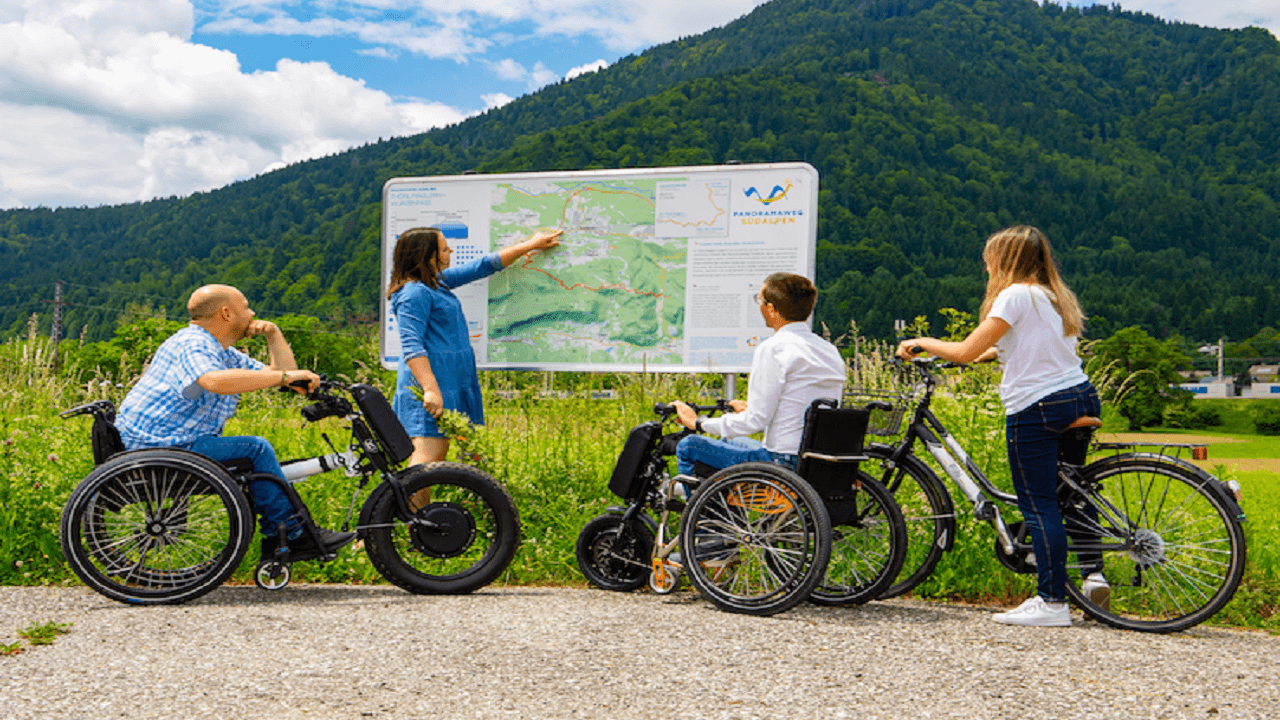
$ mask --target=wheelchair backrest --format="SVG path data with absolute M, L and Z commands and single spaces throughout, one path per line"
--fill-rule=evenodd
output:
M 94 417 L 91 429 L 91 445 L 95 465 L 100 465 L 113 456 L 126 450 L 119 432 L 114 425 L 116 414 L 114 405 L 109 401 L 101 399 L 87 409 Z
M 797 473 L 814 487 L 823 498 L 829 500 L 842 498 L 851 494 L 853 481 L 856 476 L 858 459 L 862 459 L 863 447 L 870 414 L 865 408 L 838 407 L 838 401 L 831 399 L 819 399 L 812 402 L 805 415 L 805 427 L 800 447 Z

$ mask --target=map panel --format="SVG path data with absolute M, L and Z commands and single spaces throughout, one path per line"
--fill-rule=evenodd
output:
M 522 259 L 489 280 L 487 361 L 494 363 L 681 364 L 684 360 L 685 292 L 688 238 L 655 236 L 656 181 L 642 178 L 600 182 L 523 180 L 495 185 L 491 209 L 491 240 L 495 249 L 521 242 L 541 228 L 564 229 L 562 244 L 550 252 Z

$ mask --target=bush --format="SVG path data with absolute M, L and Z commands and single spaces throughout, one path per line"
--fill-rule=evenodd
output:
M 1254 412 L 1254 423 L 1257 433 L 1265 435 L 1280 435 L 1280 406 L 1272 405 L 1261 405 L 1256 408 Z
M 1216 408 L 1199 404 L 1192 400 L 1187 399 L 1171 404 L 1165 408 L 1163 415 L 1163 422 L 1166 427 L 1185 429 L 1203 429 L 1220 426 L 1222 422 L 1221 412 Z

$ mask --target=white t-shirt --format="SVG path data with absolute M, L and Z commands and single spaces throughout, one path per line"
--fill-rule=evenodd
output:
M 1078 337 L 1064 335 L 1062 316 L 1053 307 L 1049 290 L 1043 286 L 1017 283 L 999 292 L 987 317 L 998 317 L 1009 324 L 1010 328 L 997 344 L 999 356 L 1004 368 L 1000 391 L 1002 403 L 1009 415 L 1018 413 L 1049 394 L 1075 386 L 1087 380 L 1075 351 Z
M 783 326 L 756 348 L 748 384 L 747 411 L 732 413 L 703 421 L 704 432 L 725 437 L 740 437 L 764 431 L 763 445 L 771 452 L 793 454 L 798 452 L 803 431 L 805 412 L 813 400 L 823 398 L 840 400 L 846 376 L 844 360 L 835 346 L 815 333 L 803 322 L 793 322 Z

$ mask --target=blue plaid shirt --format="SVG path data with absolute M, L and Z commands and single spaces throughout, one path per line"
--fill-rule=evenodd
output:
M 208 331 L 196 325 L 190 325 L 168 338 L 159 348 L 146 371 L 121 404 L 116 423 L 125 446 L 130 449 L 184 445 L 204 436 L 220 435 L 227 420 L 235 414 L 239 399 L 238 395 L 221 395 L 209 392 L 196 383 L 199 377 L 211 371 L 227 369 L 263 369 L 265 365 L 234 348 L 226 348 Z

